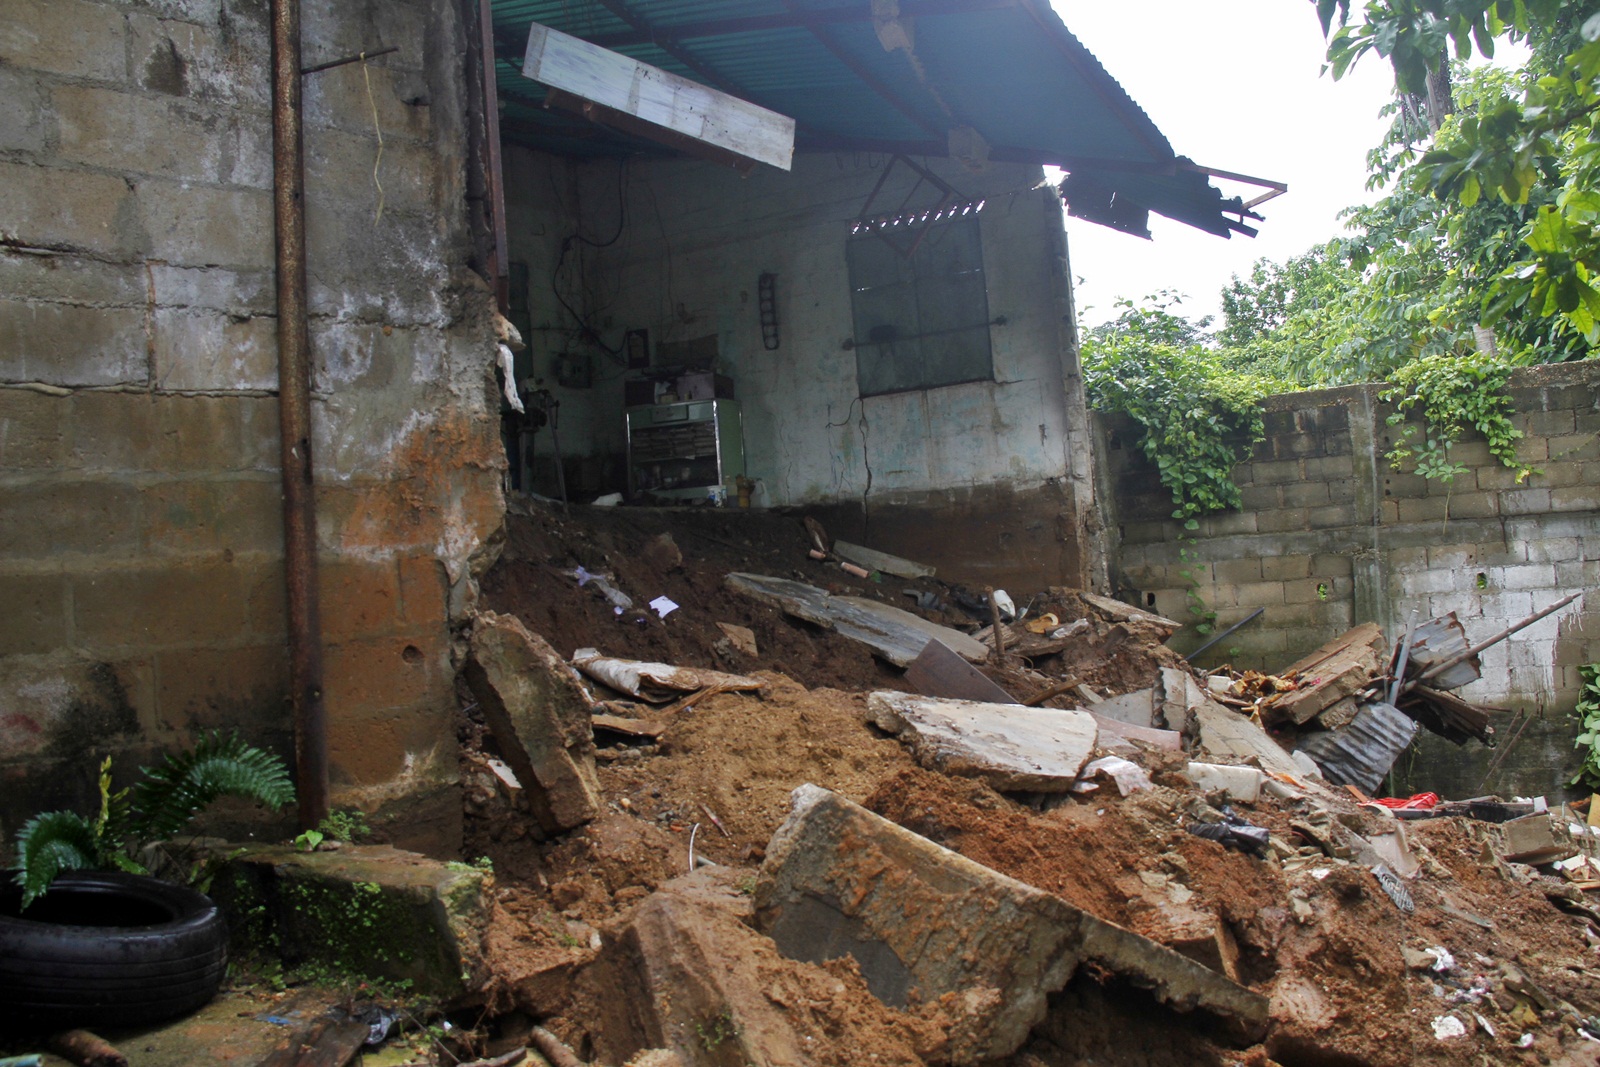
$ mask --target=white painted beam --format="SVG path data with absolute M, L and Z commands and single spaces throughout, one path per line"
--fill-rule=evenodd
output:
M 651 124 L 786 171 L 791 168 L 796 120 L 545 26 L 532 24 L 522 73 L 525 77 L 634 117 Z

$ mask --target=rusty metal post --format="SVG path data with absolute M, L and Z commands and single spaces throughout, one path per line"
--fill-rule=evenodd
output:
M 272 0 L 272 97 L 275 242 L 278 322 L 280 433 L 288 626 L 299 821 L 303 829 L 314 828 L 328 812 L 329 783 L 319 602 L 310 395 L 310 349 L 308 332 L 301 93 L 300 0 Z
M 503 315 L 509 312 L 509 275 L 507 234 L 504 198 L 493 17 L 491 0 L 480 0 L 478 14 L 480 69 L 484 97 L 485 149 L 484 167 L 486 191 L 489 202 L 494 249 L 490 264 L 493 275 L 491 280 L 496 297 L 498 311 Z

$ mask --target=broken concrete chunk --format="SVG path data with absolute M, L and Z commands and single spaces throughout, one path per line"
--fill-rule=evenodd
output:
M 1142 728 L 1152 728 L 1154 717 L 1154 689 L 1146 688 L 1137 691 L 1106 699 L 1094 706 L 1094 713 L 1100 716 L 1113 719 Z
M 730 589 L 780 608 L 784 612 L 866 644 L 882 657 L 897 666 L 906 667 L 919 655 L 929 640 L 935 637 L 963 658 L 979 663 L 987 658 L 991 649 L 964 633 L 932 623 L 909 612 L 863 598 L 832 596 L 823 589 L 791 580 L 752 574 L 732 573 L 726 579 Z
M 724 692 L 758 690 L 765 684 L 761 679 L 704 669 L 678 667 L 662 663 L 639 661 L 603 656 L 594 648 L 577 649 L 573 657 L 573 664 L 584 673 L 610 687 L 624 693 L 659 703 L 666 702 L 684 694 L 706 689 L 717 689 Z
M 596 817 L 603 804 L 595 771 L 589 700 L 575 671 L 541 638 L 531 633 L 514 616 L 483 612 L 474 617 L 464 675 L 510 767 L 528 795 L 532 810 L 542 830 L 552 833 L 574 828 Z
M 1555 833 L 1555 823 L 1548 814 L 1535 814 L 1503 822 L 1498 828 L 1501 844 L 1499 851 L 1500 857 L 1510 862 L 1539 865 L 1571 857 L 1579 851 L 1569 840 L 1558 840 Z
M 409 983 L 418 994 L 452 997 L 477 989 L 489 976 L 481 947 L 489 916 L 488 892 L 493 876 L 461 864 L 448 864 L 390 847 L 346 844 L 336 852 L 303 852 L 289 845 L 219 846 L 214 854 L 226 858 L 210 892 L 229 919 L 232 936 L 243 941 L 290 964 L 317 963 L 341 973 Z
M 738 871 L 709 869 L 672 880 L 641 902 L 626 927 L 606 945 L 591 972 L 580 981 L 592 989 L 600 1017 L 591 1021 L 597 1063 L 656 1062 L 628 1058 L 647 1045 L 672 1050 L 680 1064 L 702 1067 L 736 1064 L 806 1065 L 819 1063 L 814 1034 L 822 1029 L 828 991 L 839 987 L 840 978 L 781 957 L 772 942 L 746 925 L 750 900 L 737 889 Z M 832 1015 L 826 1025 L 847 1030 L 862 1023 L 853 1016 Z M 871 1048 L 873 1035 L 862 1033 L 857 1044 Z M 909 1060 L 909 1049 L 898 1049 L 895 1063 Z
M 1097 730 L 1093 718 L 1085 712 L 947 699 L 881 691 L 869 695 L 867 720 L 906 741 L 922 766 L 948 774 L 982 779 L 998 790 L 1053 792 L 1069 791 L 1096 744 Z
M 1191 761 L 1187 766 L 1185 774 L 1196 786 L 1205 791 L 1220 789 L 1226 792 L 1230 799 L 1240 802 L 1254 804 L 1259 798 L 1265 776 L 1262 771 L 1254 767 L 1221 765 Z
M 1182 623 L 1163 617 L 1116 600 L 1085 591 L 1081 591 L 1077 594 L 1086 603 L 1093 607 L 1105 617 L 1118 622 L 1124 622 L 1136 625 L 1147 625 L 1172 633 L 1182 628 Z
M 1192 708 L 1200 725 L 1199 750 L 1216 762 L 1243 763 L 1254 760 L 1267 773 L 1299 778 L 1302 773 L 1289 754 L 1249 718 L 1206 698 Z
M 1259 1033 L 1267 1017 L 1267 1000 L 1161 945 L 1077 910 L 1063 900 L 974 863 L 815 785 L 804 785 L 794 792 L 791 814 L 769 844 L 755 896 L 756 922 L 788 957 L 814 962 L 851 954 L 873 994 L 892 1007 L 943 998 L 951 1020 L 948 1055 L 952 1064 L 970 1064 L 1012 1054 L 1045 1013 L 1047 996 L 1063 987 L 1081 960 L 1091 959 L 1182 1011 L 1198 1006 L 1221 1014 L 1244 1030 Z

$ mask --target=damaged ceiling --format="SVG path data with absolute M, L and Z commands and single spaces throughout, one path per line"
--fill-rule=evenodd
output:
M 955 158 L 977 168 L 987 161 L 1033 163 L 1063 168 L 1071 175 L 1064 188 L 1072 214 L 1147 238 L 1150 210 L 1219 236 L 1255 232 L 1244 220 L 1259 219 L 1242 200 L 1225 198 L 1209 181 L 1210 172 L 1179 156 L 1148 116 L 1072 34 L 1045 0 L 736 0 L 492 0 L 502 135 L 508 142 L 568 156 L 589 157 L 662 151 L 649 141 L 550 106 L 549 91 L 521 74 L 530 26 L 545 25 L 796 119 L 798 151 L 861 151 Z

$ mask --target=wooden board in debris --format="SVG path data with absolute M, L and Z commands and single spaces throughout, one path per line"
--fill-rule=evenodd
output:
M 1380 628 L 1374 623 L 1363 623 L 1327 643 L 1281 672 L 1282 676 L 1298 678 L 1298 689 L 1276 695 L 1262 704 L 1262 714 L 1271 720 L 1303 725 L 1340 701 L 1362 689 L 1386 666 L 1387 646 Z
M 1146 625 L 1172 633 L 1183 627 L 1181 623 L 1116 600 L 1082 590 L 1078 595 L 1086 603 L 1111 620 L 1138 625 Z
M 833 543 L 833 552 L 842 558 L 870 570 L 909 579 L 935 576 L 935 568 L 870 548 L 836 540 Z
M 726 579 L 730 589 L 778 607 L 786 613 L 869 645 L 880 657 L 897 666 L 906 667 L 922 652 L 930 639 L 937 639 L 963 658 L 976 663 L 988 658 L 990 649 L 962 632 L 930 622 L 909 612 L 865 598 L 833 596 L 825 590 L 792 580 L 747 573 L 732 573 Z

